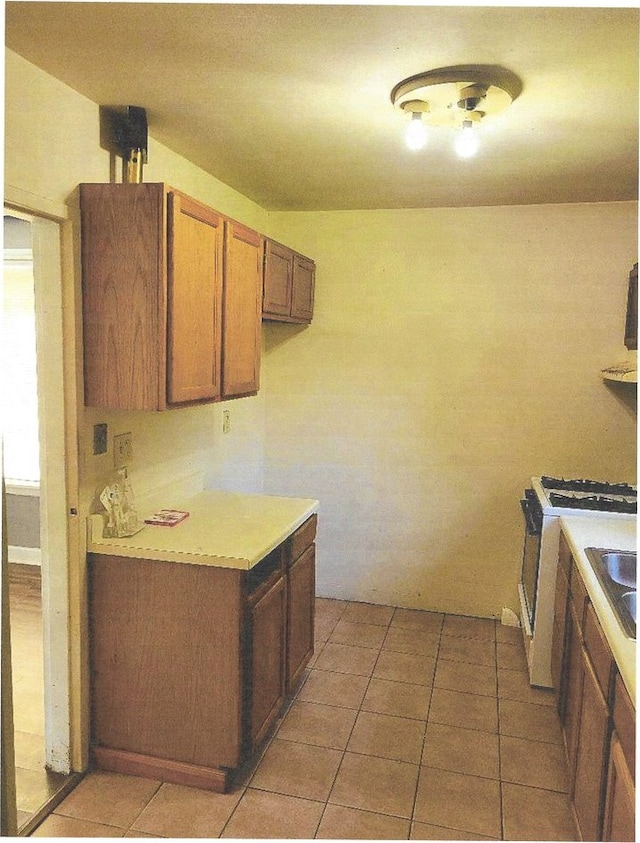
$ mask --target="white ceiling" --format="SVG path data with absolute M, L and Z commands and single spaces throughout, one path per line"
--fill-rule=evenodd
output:
M 150 135 L 268 209 L 362 209 L 630 200 L 638 198 L 638 8 L 388 5 L 319 5 L 297 4 L 16 2 L 6 2 L 6 46 L 101 105 L 138 105 L 147 110 Z M 471 161 L 457 159 L 451 149 L 451 130 L 440 129 L 423 152 L 410 152 L 403 145 L 404 118 L 390 104 L 390 89 L 405 77 L 434 68 L 463 64 L 503 65 L 522 79 L 523 91 L 506 112 L 482 124 L 482 151 Z

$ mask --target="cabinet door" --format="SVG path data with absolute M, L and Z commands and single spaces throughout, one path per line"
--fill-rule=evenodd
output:
M 279 577 L 271 587 L 253 604 L 249 603 L 249 639 L 250 661 L 249 741 L 251 751 L 259 745 L 277 716 L 284 701 L 285 689 L 285 647 L 286 593 L 284 577 Z
M 310 322 L 313 315 L 315 275 L 315 264 L 311 260 L 299 255 L 295 255 L 293 263 L 293 288 L 291 306 L 291 315 L 293 319 Z
M 299 681 L 305 667 L 313 653 L 314 643 L 315 570 L 315 545 L 310 545 L 294 562 L 288 572 L 287 662 L 287 693 L 291 693 Z
M 267 240 L 265 246 L 264 280 L 263 303 L 263 315 L 273 315 L 290 316 L 291 304 L 293 269 L 293 254 L 290 249 L 273 241 Z
M 612 737 L 602 840 L 607 841 L 635 841 L 635 788 L 631 772 L 628 766 L 619 739 L 614 731 Z
M 575 762 L 582 695 L 583 674 L 582 657 L 582 639 L 574 605 L 570 600 L 566 617 L 565 650 L 563 665 L 564 676 L 562 680 L 564 693 L 564 707 L 563 730 L 568 763 L 568 768 L 571 784 L 575 773 Z
M 635 782 L 636 753 L 636 723 L 635 708 L 622 679 L 618 672 L 615 681 L 615 693 L 613 711 L 613 719 L 615 731 L 630 770 Z
M 568 599 L 568 582 L 563 568 L 558 565 L 556 584 L 552 645 L 551 660 L 551 671 L 554 688 L 556 692 L 556 701 L 561 723 L 564 719 L 566 691 L 565 650 L 565 635 Z
M 168 403 L 173 404 L 219 398 L 221 393 L 222 278 L 223 222 L 219 214 L 194 200 L 177 193 L 169 193 L 168 343 Z
M 166 229 L 164 185 L 156 183 L 142 184 L 84 184 L 80 186 L 82 259 L 84 370 L 84 399 L 87 406 L 129 410 L 162 410 L 166 403 Z
M 593 668 L 584 648 L 582 654 L 583 671 L 582 700 L 577 739 L 573 796 L 574 807 L 582 840 L 601 840 L 604 789 L 606 780 L 608 753 L 610 737 L 610 726 L 609 711 Z
M 636 263 L 630 272 L 629 279 L 625 327 L 625 345 L 628 350 L 637 350 L 638 340 L 638 264 Z
M 227 221 L 225 227 L 224 304 L 223 371 L 222 382 L 224 398 L 258 393 L 259 384 L 262 301 L 262 238 L 258 233 L 235 222 Z

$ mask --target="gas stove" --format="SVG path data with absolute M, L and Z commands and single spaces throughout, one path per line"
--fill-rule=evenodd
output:
M 637 514 L 637 488 L 627 483 L 614 483 L 585 479 L 569 479 L 543 476 L 532 482 L 544 511 L 550 509 L 575 509 L 585 512 L 611 513 L 633 515 Z
M 531 488 L 525 489 L 521 504 L 525 520 L 525 530 L 519 588 L 521 621 L 531 684 L 551 688 L 551 646 L 553 631 L 556 573 L 558 558 L 561 519 L 573 517 L 603 517 L 621 519 L 635 519 L 637 510 L 637 488 L 627 483 L 613 483 L 582 479 L 570 479 L 542 476 L 531 478 Z

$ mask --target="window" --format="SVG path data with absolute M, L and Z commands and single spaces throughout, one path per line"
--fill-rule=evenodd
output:
M 9 484 L 13 481 L 24 481 L 26 485 L 40 482 L 38 419 L 34 286 L 30 223 L 20 219 L 4 216 L 4 260 L 2 326 L 2 348 L 3 394 L 6 399 L 3 403 L 4 476 Z

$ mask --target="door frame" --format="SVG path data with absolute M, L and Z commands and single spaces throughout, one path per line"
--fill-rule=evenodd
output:
M 83 658 L 81 576 L 81 544 L 79 526 L 78 425 L 76 335 L 76 296 L 74 283 L 65 283 L 65 278 L 73 279 L 73 266 L 66 264 L 73 252 L 71 227 L 66 206 L 56 207 L 54 213 L 47 199 L 41 204 L 30 194 L 26 203 L 21 191 L 6 187 L 4 212 L 30 220 L 32 232 L 38 373 L 38 404 L 41 476 L 40 489 L 44 665 L 45 669 L 45 751 L 47 767 L 57 772 L 66 773 L 86 768 L 87 751 L 82 738 L 86 732 Z

